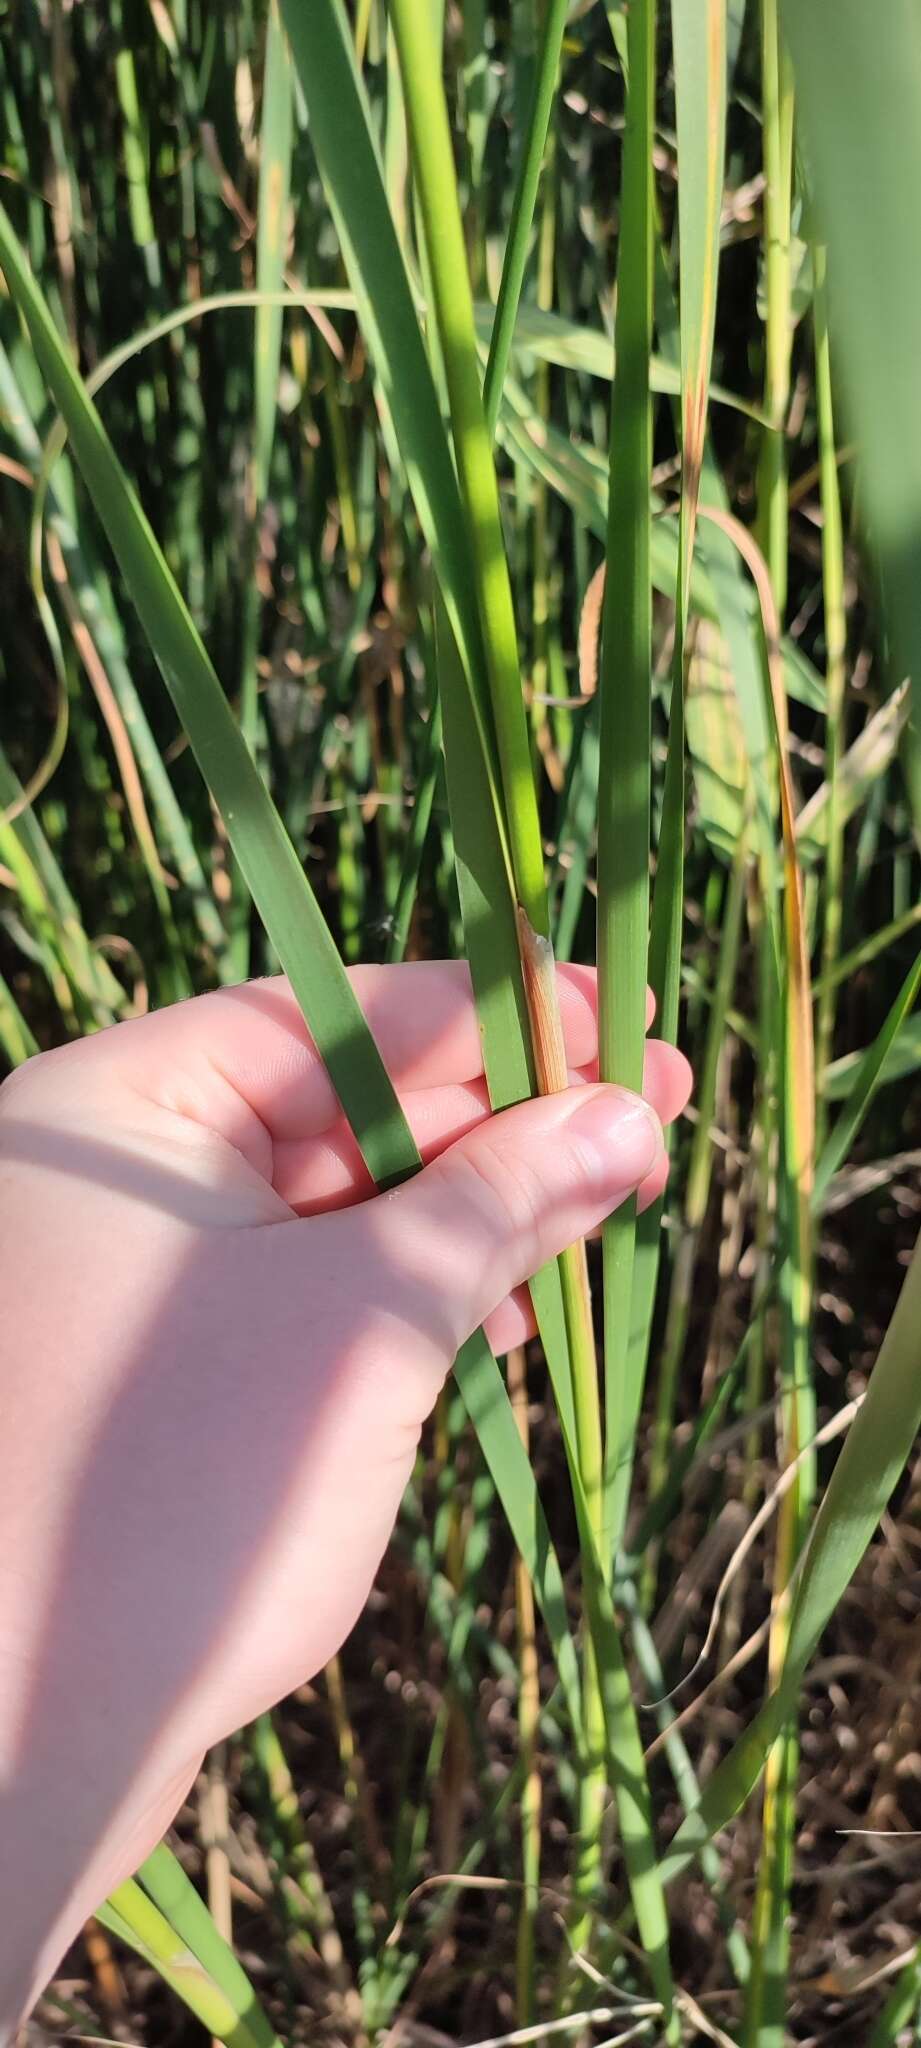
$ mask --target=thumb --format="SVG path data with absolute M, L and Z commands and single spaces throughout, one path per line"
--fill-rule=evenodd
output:
M 438 1298 L 448 1348 L 457 1349 L 509 1294 L 569 1245 L 593 1229 L 646 1178 L 665 1150 L 657 1113 L 639 1096 L 612 1085 L 594 1085 L 524 1102 L 495 1115 L 466 1134 L 406 1184 L 370 1206 L 381 1235 L 378 1240 L 395 1270 L 413 1290 L 422 1282 Z

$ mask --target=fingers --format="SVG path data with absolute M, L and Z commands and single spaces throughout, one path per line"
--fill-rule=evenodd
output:
M 543 1264 L 596 1226 L 657 1168 L 663 1152 L 661 1127 L 653 1109 L 630 1091 L 597 1085 L 518 1105 L 479 1124 L 407 1184 L 363 1211 L 391 1268 L 396 1286 L 417 1297 L 421 1285 L 442 1325 L 446 1345 L 455 1349 Z
M 340 1208 L 374 1194 L 374 1184 L 350 1127 L 341 1116 L 328 1129 L 305 1140 L 283 1141 L 275 1146 L 274 1189 L 298 1214 L 309 1215 Z M 486 1081 L 482 1079 L 401 1094 L 401 1106 L 424 1163 L 430 1160 L 490 1115 Z
M 249 1153 L 247 1123 L 259 1123 L 262 1140 L 281 1145 L 319 1134 L 342 1117 L 337 1099 L 286 979 L 279 977 L 216 991 L 98 1035 L 88 1056 L 95 1062 L 116 1063 L 131 1084 L 159 1102 L 208 1125 Z M 405 1092 L 476 1081 L 483 1072 L 482 1047 L 468 967 L 463 961 L 357 967 L 349 972 L 352 984 L 396 1087 Z M 568 1063 L 573 1068 L 587 1068 L 597 1055 L 596 976 L 591 968 L 563 965 L 556 972 Z
M 341 1117 L 340 1105 L 285 977 L 278 977 L 220 990 L 124 1025 L 93 1040 L 109 1071 L 113 1064 L 148 1096 L 207 1125 L 246 1150 L 246 1123 L 255 1119 L 274 1145 L 316 1135 Z M 482 1050 L 468 966 L 462 961 L 355 967 L 349 977 L 394 1082 L 403 1091 L 475 1080 L 483 1073 Z M 587 968 L 563 967 L 557 978 L 569 1063 L 580 1067 L 596 1057 L 595 973 Z
M 645 1047 L 643 1094 L 653 1105 L 663 1125 L 671 1124 L 686 1108 L 693 1087 L 693 1074 L 689 1062 L 679 1050 L 661 1040 L 650 1039 Z
M 373 1194 L 373 1185 L 356 1141 L 341 1116 L 326 1132 L 303 1141 L 283 1141 L 276 1145 L 273 1182 L 276 1192 L 301 1215 L 308 1215 L 342 1207 Z M 484 1079 L 462 1084 L 418 1090 L 402 1096 L 402 1106 L 424 1162 L 429 1162 L 488 1117 L 491 1111 Z M 691 1081 L 690 1066 L 679 1052 L 659 1041 L 650 1041 L 646 1049 L 643 1091 L 663 1125 L 672 1122 L 687 1103 Z M 575 1080 L 595 1079 L 594 1066 L 571 1077 Z
M 515 1289 L 485 1320 L 485 1334 L 496 1357 L 501 1357 L 511 1350 L 526 1343 L 537 1334 L 537 1324 L 528 1288 L 524 1286 Z

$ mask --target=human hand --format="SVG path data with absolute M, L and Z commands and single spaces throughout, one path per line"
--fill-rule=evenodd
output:
M 0 2034 L 34 1997 L 86 1915 L 155 1845 L 186 1794 L 206 1748 L 315 1673 L 341 1643 L 361 1608 L 392 1528 L 422 1427 L 459 1347 L 482 1321 L 497 1352 L 532 1334 L 526 1278 L 638 1188 L 645 1202 L 661 1191 L 667 1173 L 660 1127 L 685 1105 L 690 1075 L 681 1056 L 654 1040 L 647 1047 L 645 1091 L 654 1113 L 625 1091 L 597 1086 L 593 973 L 564 967 L 558 977 L 568 1060 L 579 1089 L 490 1117 L 468 972 L 460 963 L 357 969 L 352 977 L 426 1163 L 415 1180 L 375 1200 L 356 1145 L 285 981 L 267 981 L 211 994 L 29 1061 L 0 1090 L 0 1296 L 3 1302 L 0 1500 L 0 1838 L 11 1885 L 0 1917 Z

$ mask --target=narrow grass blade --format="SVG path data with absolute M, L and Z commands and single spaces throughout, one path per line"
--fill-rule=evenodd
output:
M 861 733 L 846 752 L 829 763 L 830 772 L 800 811 L 796 823 L 799 857 L 804 864 L 812 866 L 826 856 L 845 824 L 867 797 L 875 782 L 884 776 L 897 751 L 908 720 L 910 708 L 909 687 L 907 680 L 893 691 L 867 721 Z M 829 704 L 828 715 L 832 719 L 834 709 Z
M 820 1213 L 831 1178 L 848 1157 L 883 1075 L 887 1060 L 905 1021 L 911 1014 L 921 989 L 921 953 L 909 971 L 874 1041 L 864 1052 L 852 1081 L 846 1104 L 826 1141 L 816 1167 L 813 1200 L 816 1212 Z
M 450 399 L 455 449 L 473 556 L 498 750 L 515 895 L 514 907 L 534 1051 L 535 1079 L 543 1092 L 566 1085 L 566 1070 L 556 1006 L 542 850 L 521 694 L 510 585 L 499 516 L 497 485 L 478 383 L 476 346 L 449 132 L 440 82 L 440 55 L 430 22 L 411 14 L 407 0 L 395 0 L 393 11 L 434 295 L 439 345 Z M 584 1704 L 586 1745 L 591 1756 L 607 1757 L 615 1772 L 631 1889 L 653 1972 L 673 2024 L 666 1927 L 651 1832 L 648 1787 L 613 1614 L 606 1613 L 596 1582 L 602 1507 L 600 1482 L 601 1438 L 596 1365 L 583 1253 L 577 1247 L 560 1260 L 560 1278 L 570 1362 L 575 1439 L 564 1429 L 579 1524 L 591 1637 L 586 1658 Z M 605 1767 L 602 1760 L 584 1780 L 593 1813 L 583 1816 L 580 1874 L 592 1885 L 598 1865 Z M 445 727 L 450 778 L 452 739 L 447 709 Z M 512 955 L 509 947 L 502 982 L 509 981 Z M 630 1749 L 634 1765 L 624 1771 L 624 1749 Z
M 389 1178 L 415 1166 L 414 1148 L 405 1138 L 390 1082 L 340 969 L 336 949 L 281 822 L 241 739 L 229 706 L 141 508 L 28 271 L 5 214 L 0 211 L 0 262 L 28 326 L 36 355 L 68 429 L 75 454 L 205 779 L 221 809 L 253 898 L 300 1001 L 313 1008 L 313 993 L 325 965 L 330 1001 L 325 1052 L 335 1087 L 353 1087 L 366 1106 L 363 1152 L 374 1178 Z
M 277 0 L 270 0 L 267 29 L 260 138 L 260 183 L 257 220 L 256 289 L 263 298 L 255 313 L 255 404 L 254 455 L 256 507 L 263 502 L 267 489 L 277 413 L 283 306 L 268 296 L 281 293 L 284 272 L 293 131 L 293 88 L 292 71 Z
M 710 375 L 715 322 L 726 115 L 726 0 L 672 0 L 672 28 L 678 137 L 681 396 L 681 469 L 675 647 L 669 741 L 650 946 L 651 974 L 659 1010 L 658 1035 L 673 1041 L 677 1030 L 684 883 L 685 783 L 685 697 L 691 648 L 689 638 L 691 587 L 701 477 L 704 460 Z
M 490 437 L 495 431 L 505 376 L 519 316 L 519 304 L 528 254 L 528 246 L 568 11 L 568 0 L 550 0 L 543 13 L 532 103 L 521 155 L 492 330 L 483 393 L 483 403 Z
M 828 318 L 827 255 L 823 245 L 813 249 L 816 406 L 822 515 L 822 576 L 826 661 L 825 789 L 827 797 L 823 821 L 826 852 L 822 908 L 821 969 L 816 1012 L 816 1066 L 820 1075 L 831 1060 L 837 1003 L 833 971 L 839 954 L 843 916 L 845 809 L 842 771 L 845 760 L 847 615 L 844 533 L 835 434 L 835 417 Z M 826 1104 L 820 1086 L 817 1104 L 817 1145 L 825 1133 Z M 805 843 L 802 813 L 797 823 L 801 860 Z
M 278 293 L 283 282 L 293 131 L 293 76 L 277 0 L 270 0 L 263 74 L 256 240 L 256 285 L 262 299 L 256 310 L 254 330 L 254 407 L 253 446 L 246 491 L 246 536 L 241 563 L 239 719 L 244 739 L 254 759 L 260 754 L 260 717 L 257 669 L 262 606 L 257 571 L 262 513 L 268 490 L 277 415 L 283 310 L 269 295 Z M 234 869 L 229 920 L 233 963 L 238 978 L 245 979 L 250 967 L 250 901 L 244 876 Z
M 918 2014 L 921 2003 L 921 1948 L 915 1948 L 901 1971 L 868 2039 L 867 2048 L 896 2048 L 896 2043 L 903 2038 L 903 2031 Z
M 516 898 L 536 933 L 549 936 L 542 849 L 527 728 L 523 709 L 516 625 L 499 508 L 498 487 L 480 386 L 473 310 L 450 132 L 442 82 L 441 51 L 430 10 L 407 0 L 391 0 L 391 14 L 396 36 L 440 350 L 450 406 L 454 448 L 472 562 L 493 721 L 500 761 L 503 808 Z
M 760 0 L 765 195 L 764 200 L 763 253 L 766 304 L 764 402 L 769 424 L 762 438 L 757 487 L 759 544 L 767 562 L 779 618 L 785 618 L 787 601 L 788 497 L 786 422 L 790 391 L 792 334 L 791 301 L 791 234 L 793 142 L 793 88 L 787 47 L 780 28 L 779 0 Z
M 709 1780 L 699 1806 L 680 1827 L 662 1865 L 665 1883 L 677 1876 L 700 1845 L 725 1826 L 756 1785 L 771 1746 L 797 1696 L 802 1677 L 823 1630 L 859 1564 L 907 1460 L 921 1422 L 921 1378 L 917 1370 L 917 1334 L 921 1305 L 921 1242 L 916 1248 L 862 1405 L 846 1439 L 813 1525 L 793 1594 L 782 1683 Z
M 272 2029 L 258 2006 L 252 1985 L 233 1951 L 220 1933 L 204 1901 L 169 1848 L 162 1842 L 144 1862 L 137 1873 L 137 1881 L 197 1963 L 231 2000 L 238 2015 L 248 2026 L 254 2038 L 268 2045 L 273 2039 Z
M 442 721 L 440 704 L 437 700 L 430 715 L 423 757 L 417 779 L 413 807 L 388 940 L 387 959 L 398 962 L 404 957 L 416 900 L 423 856 L 440 768 L 442 745 Z
M 610 383 L 617 367 L 610 333 L 571 319 L 557 312 L 527 303 L 517 309 L 511 353 L 525 355 L 562 368 L 583 372 Z M 680 369 L 661 352 L 650 357 L 649 378 L 651 391 L 678 398 L 681 390 Z M 762 409 L 714 380 L 709 387 L 709 399 L 763 426 L 767 417 Z M 495 319 L 494 308 L 479 301 L 475 308 L 476 325 L 481 340 L 491 340 Z
M 47 953 L 50 980 L 63 1014 L 89 1030 L 113 1021 L 126 1006 L 126 996 L 102 956 L 93 948 L 82 923 L 80 913 L 55 856 L 33 810 L 23 804 L 22 788 L 0 747 L 0 857 L 14 872 L 24 912 L 33 920 L 38 940 Z
M 649 977 L 657 1005 L 655 1031 L 668 1043 L 677 1040 L 684 906 L 684 844 L 686 828 L 685 701 L 691 655 L 690 606 L 700 488 L 705 456 L 709 388 L 715 322 L 726 117 L 726 0 L 672 0 L 672 27 L 678 136 L 681 401 L 681 495 L 679 513 L 676 621 L 668 743 L 649 943 Z M 624 1413 L 614 1518 L 614 1542 L 619 1542 L 628 1498 L 636 1430 L 641 1408 L 658 1263 L 661 1203 L 644 1216 L 631 1291 L 624 1368 Z
M 130 1879 L 113 1893 L 111 1901 L 97 1909 L 98 1920 L 134 1948 L 151 1964 L 213 2037 L 227 2043 L 230 2048 L 282 2048 L 247 1979 L 229 1949 L 225 1951 L 232 1990 L 212 1975 L 138 1884 Z M 245 1989 L 241 1999 L 238 1979 L 242 1978 Z
M 813 1270 L 812 1194 L 815 1170 L 815 1107 L 813 1021 L 803 879 L 798 857 L 779 619 L 769 567 L 751 535 L 734 518 L 708 510 L 708 515 L 735 543 L 752 576 L 761 608 L 776 750 L 784 857 L 783 943 L 781 966 L 781 1147 L 783 1218 L 788 1250 L 781 1269 L 784 1339 L 781 1372 L 785 1463 L 796 1461 L 797 1477 L 784 1497 L 778 1519 L 769 1664 L 771 1682 L 775 1685 L 787 1659 L 788 1589 L 800 1550 L 815 1484 L 814 1458 L 798 1455 L 816 1436 L 809 1342 Z M 764 1836 L 747 2007 L 749 2041 L 775 2042 L 787 1954 L 787 1912 L 795 1812 L 795 1717 L 768 1765 L 765 1783 Z
M 599 1056 L 601 1077 L 637 1089 L 642 1087 L 648 935 L 651 775 L 651 605 L 650 532 L 651 412 L 649 381 L 653 310 L 654 188 L 652 153 L 654 125 L 656 8 L 653 0 L 639 0 L 628 16 L 628 78 L 621 195 L 614 382 L 612 387 L 606 569 L 600 660 L 597 953 L 599 981 Z M 629 1203 L 606 1224 L 603 1235 L 605 1398 L 604 1548 L 609 1558 L 616 1547 L 624 1500 L 624 1474 L 631 1458 L 635 1399 L 625 1384 L 630 1331 L 635 1239 L 635 1203 Z

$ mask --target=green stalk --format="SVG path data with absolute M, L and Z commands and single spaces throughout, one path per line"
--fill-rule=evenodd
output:
M 839 767 L 845 742 L 846 623 L 843 533 L 832 393 L 828 321 L 827 256 L 824 246 L 814 245 L 814 280 L 815 372 L 822 520 L 822 563 L 826 658 L 826 723 L 825 778 L 828 788 L 827 839 L 824 884 L 824 915 L 816 1023 L 816 1074 L 822 1077 L 832 1057 L 837 985 L 834 974 L 840 948 L 842 920 L 844 825 L 839 799 Z M 821 1150 L 827 1123 L 827 1104 L 820 1085 L 817 1097 L 817 1150 Z
M 548 693 L 548 646 L 550 606 L 549 575 L 548 490 L 544 477 L 535 477 L 532 486 L 532 546 L 529 566 L 532 591 L 531 727 L 537 749 L 553 787 L 561 786 L 562 779 L 545 699 Z M 552 305 L 555 226 L 555 200 L 553 170 L 555 138 L 549 149 L 548 175 L 538 232 L 536 292 L 538 306 L 548 308 Z M 534 402 L 537 419 L 547 420 L 550 410 L 550 367 L 544 362 L 538 362 L 534 382 Z
M 639 0 L 628 16 L 629 77 L 624 138 L 611 429 L 605 587 L 599 672 L 600 730 L 597 949 L 599 985 L 599 1064 L 602 1078 L 639 1090 L 643 1079 L 649 903 L 651 696 L 650 476 L 652 447 L 649 372 L 653 327 L 655 0 Z M 635 1399 L 625 1383 L 630 1332 L 635 1240 L 635 1202 L 629 1202 L 605 1225 L 603 1239 L 605 1388 L 604 1555 L 612 1557 L 623 1510 L 623 1466 L 630 1455 Z
M 113 26 L 119 38 L 114 64 L 116 89 L 124 125 L 123 132 L 125 171 L 128 190 L 129 217 L 134 241 L 142 255 L 148 282 L 155 292 L 160 289 L 162 282 L 159 250 L 148 191 L 148 156 L 142 121 L 133 51 L 124 39 L 121 5 L 113 9 Z
M 529 250 L 530 234 L 553 103 L 569 0 L 547 0 L 543 17 L 533 93 L 519 165 L 483 389 L 483 404 L 490 436 L 494 436 L 515 328 Z
M 887 1057 L 905 1020 L 911 1014 L 921 989 L 921 954 L 919 954 L 906 975 L 874 1040 L 859 1057 L 844 1107 L 826 1139 L 816 1165 L 812 1198 L 816 1215 L 820 1214 L 831 1177 L 848 1157 L 884 1070 Z
M 231 1952 L 226 1948 L 227 1982 L 202 1965 L 181 1934 L 176 1933 L 160 1909 L 131 1879 L 117 1888 L 110 1901 L 98 1908 L 95 1918 L 140 1953 L 184 2002 L 213 2037 L 229 2044 L 229 2048 L 283 2048 Z M 207 1910 L 199 1899 L 202 1915 L 209 1920 Z M 244 1982 L 241 1996 L 238 1979 Z
M 764 198 L 763 246 L 766 305 L 764 407 L 770 423 L 763 435 L 757 485 L 758 538 L 770 572 L 778 614 L 783 622 L 786 606 L 788 537 L 786 422 L 789 403 L 792 330 L 790 261 L 793 139 L 793 78 L 788 56 L 780 33 L 778 0 L 761 0 L 762 108 L 765 187 Z
M 808 1351 L 812 1281 L 811 1199 L 815 1159 L 811 1020 L 797 1015 L 806 992 L 797 989 L 798 960 L 806 942 L 795 930 L 798 885 L 788 863 L 785 902 L 786 942 L 781 1010 L 778 1017 L 765 962 L 762 969 L 762 1030 L 765 1044 L 762 1174 L 759 1192 L 759 1237 L 766 1250 L 771 1224 L 769 1116 L 770 1076 L 773 1065 L 780 1091 L 779 1152 L 782 1219 L 790 1249 L 781 1274 L 783 1340 L 781 1366 L 784 1465 L 814 1435 L 814 1407 Z M 790 259 L 793 143 L 793 79 L 780 25 L 777 0 L 761 0 L 764 167 L 764 255 L 766 294 L 765 407 L 772 424 L 763 437 L 758 479 L 758 528 L 780 630 L 786 606 L 788 549 L 788 493 L 785 427 L 789 401 L 792 324 Z M 764 1784 L 762 1845 L 753 1917 L 752 1965 L 746 2000 L 744 2034 L 746 2048 L 780 2048 L 783 2034 L 789 1952 L 789 1890 L 792 1876 L 798 1749 L 795 1720 L 781 1733 L 767 1763 Z M 782 1502 L 778 1516 L 774 1568 L 774 1602 L 769 1655 L 770 1683 L 776 1687 L 787 1655 L 788 1585 L 804 1536 L 814 1483 L 814 1461 L 807 1460 Z
M 516 2020 L 519 2027 L 531 2025 L 535 2015 L 535 1948 L 541 1865 L 541 1813 L 542 1797 L 538 1747 L 540 1715 L 539 1655 L 535 1627 L 533 1588 L 520 1558 L 515 1560 L 515 1599 L 518 1629 L 518 1664 L 520 1675 L 518 1701 L 518 1751 L 522 1774 L 521 1816 L 523 1888 L 519 1910 L 516 1947 Z M 508 1389 L 525 1450 L 529 1451 L 527 1372 L 523 1349 L 509 1354 L 507 1365 Z
M 651 413 L 649 371 L 652 340 L 654 187 L 652 159 L 655 83 L 655 0 L 640 0 L 627 19 L 629 76 L 623 153 L 614 384 L 612 391 L 606 581 L 600 664 L 600 763 L 598 825 L 599 1070 L 603 1078 L 642 1088 L 649 886 L 651 625 L 650 536 Z M 606 1224 L 603 1237 L 606 1436 L 599 1527 L 601 1557 L 606 1568 L 614 1548 L 616 1500 L 625 1441 L 624 1373 L 629 1340 L 636 1206 L 631 1202 Z M 582 1833 L 599 1832 L 605 1780 L 600 1772 L 583 1783 Z M 622 1688 L 615 1699 L 614 1740 L 629 1743 L 633 1710 Z M 585 1925 L 591 1867 L 579 1867 L 576 1886 Z M 666 2001 L 666 2039 L 678 2038 L 669 1997 Z M 650 1822 L 645 1793 L 636 1818 L 640 1835 Z M 667 1928 L 663 1909 L 659 1944 L 667 1973 Z
M 706 432 L 716 308 L 726 117 L 726 0 L 671 0 L 679 165 L 681 478 L 675 594 L 676 620 L 668 741 L 648 957 L 649 979 L 657 1004 L 656 1031 L 665 1042 L 677 1042 L 684 904 L 685 775 L 685 703 L 691 654 L 690 617 L 695 538 L 707 450 Z M 662 1202 L 647 1211 L 639 1232 L 624 1225 L 622 1252 L 617 1261 L 618 1316 L 621 1335 L 619 1439 L 612 1452 L 611 1543 L 616 1551 L 625 1521 L 644 1386 L 658 1265 Z M 658 246 L 653 183 L 646 250 L 649 320 L 655 303 Z
M 833 967 L 828 970 L 828 983 L 835 987 L 856 974 L 921 922 L 921 901 L 858 944 L 846 954 L 839 957 Z M 819 995 L 827 984 L 824 974 L 814 985 Z
M 652 1980 L 673 2029 L 675 2025 L 666 1918 L 655 1849 L 651 1803 L 638 1724 L 605 1571 L 596 1537 L 601 1453 L 597 1374 L 592 1350 L 574 1351 L 571 1366 L 566 1344 L 558 1344 L 556 1301 L 546 1285 L 551 1269 L 544 1270 L 531 1284 L 559 1415 L 577 1518 L 588 1638 L 577 1751 L 582 1784 L 604 1779 L 614 1790 L 632 1899 Z M 458 686 L 451 682 L 448 657 L 454 646 L 446 633 L 440 657 L 449 793 L 454 810 L 456 793 L 464 797 L 456 807 L 458 876 L 468 948 L 479 1005 L 490 1088 L 499 1050 L 508 1055 L 501 1026 L 509 1033 L 514 1012 L 509 987 L 510 938 L 496 951 L 503 918 L 503 899 L 483 900 L 484 883 L 495 878 L 496 868 L 486 869 L 483 854 L 495 825 L 485 779 L 465 774 L 470 754 L 463 751 L 464 727 L 458 720 Z M 533 937 L 528 950 L 531 971 L 545 977 L 550 964 L 549 946 Z M 482 1431 L 483 1411 L 465 1381 L 464 1398 L 476 1426 Z M 494 1404 L 495 1394 L 480 1374 L 485 1401 Z
M 440 701 L 436 699 L 426 731 L 424 749 L 416 784 L 415 798 L 399 881 L 387 948 L 387 959 L 395 963 L 404 957 L 417 896 L 422 860 L 429 827 L 440 766 L 442 746 L 442 722 Z
M 699 1086 L 695 1091 L 697 1113 L 685 1191 L 684 1226 L 673 1265 L 659 1372 L 648 1476 L 648 1497 L 654 1500 L 665 1482 L 668 1468 L 677 1388 L 695 1282 L 699 1242 L 709 1199 L 713 1158 L 712 1125 L 714 1120 L 719 1063 L 725 1047 L 726 1023 L 738 966 L 749 834 L 743 829 L 727 884 L 716 977 L 710 1009 Z M 651 1546 L 644 1565 L 644 1608 L 651 1606 L 655 1582 L 655 1550 Z
M 428 11 L 415 9 L 411 0 L 395 0 L 392 9 L 437 328 L 449 404 L 459 479 L 466 516 L 500 763 L 503 806 L 518 913 L 518 936 L 539 1093 L 551 1092 L 567 1085 L 567 1071 L 558 1015 L 541 840 L 523 702 L 509 574 L 502 533 L 492 448 L 480 391 L 476 335 L 450 135 L 440 73 L 440 52 Z M 584 1249 L 579 1246 L 561 1255 L 559 1266 L 572 1392 L 575 1452 L 594 1542 L 600 1541 L 602 1504 L 602 1445 L 598 1380 Z M 593 1760 L 586 1777 L 592 1809 L 581 1832 L 579 1894 L 596 1891 L 600 1876 L 600 1827 L 604 1796 L 605 1719 L 593 1644 L 588 1642 L 584 1680 L 587 1749 Z M 454 753 L 446 712 L 449 769 Z
M 549 932 L 542 848 L 522 699 L 515 619 L 501 523 L 496 476 L 480 387 L 476 336 L 450 130 L 441 79 L 441 55 L 429 9 L 407 0 L 393 0 L 391 14 L 397 45 L 441 353 L 450 409 L 456 462 L 476 582 L 477 601 L 502 778 L 505 815 L 516 895 L 534 932 L 546 938 Z
M 293 76 L 277 0 L 270 0 L 263 72 L 256 244 L 256 289 L 267 297 L 256 308 L 254 327 L 254 399 L 253 444 L 245 490 L 245 537 L 241 551 L 239 704 L 241 730 L 254 759 L 259 755 L 260 723 L 257 662 L 262 608 L 257 579 L 260 521 L 268 491 L 276 423 L 283 315 L 282 306 L 269 300 L 279 293 L 283 282 L 293 131 Z M 244 876 L 234 867 L 230 916 L 231 946 L 235 975 L 243 981 L 250 972 L 251 906 Z

